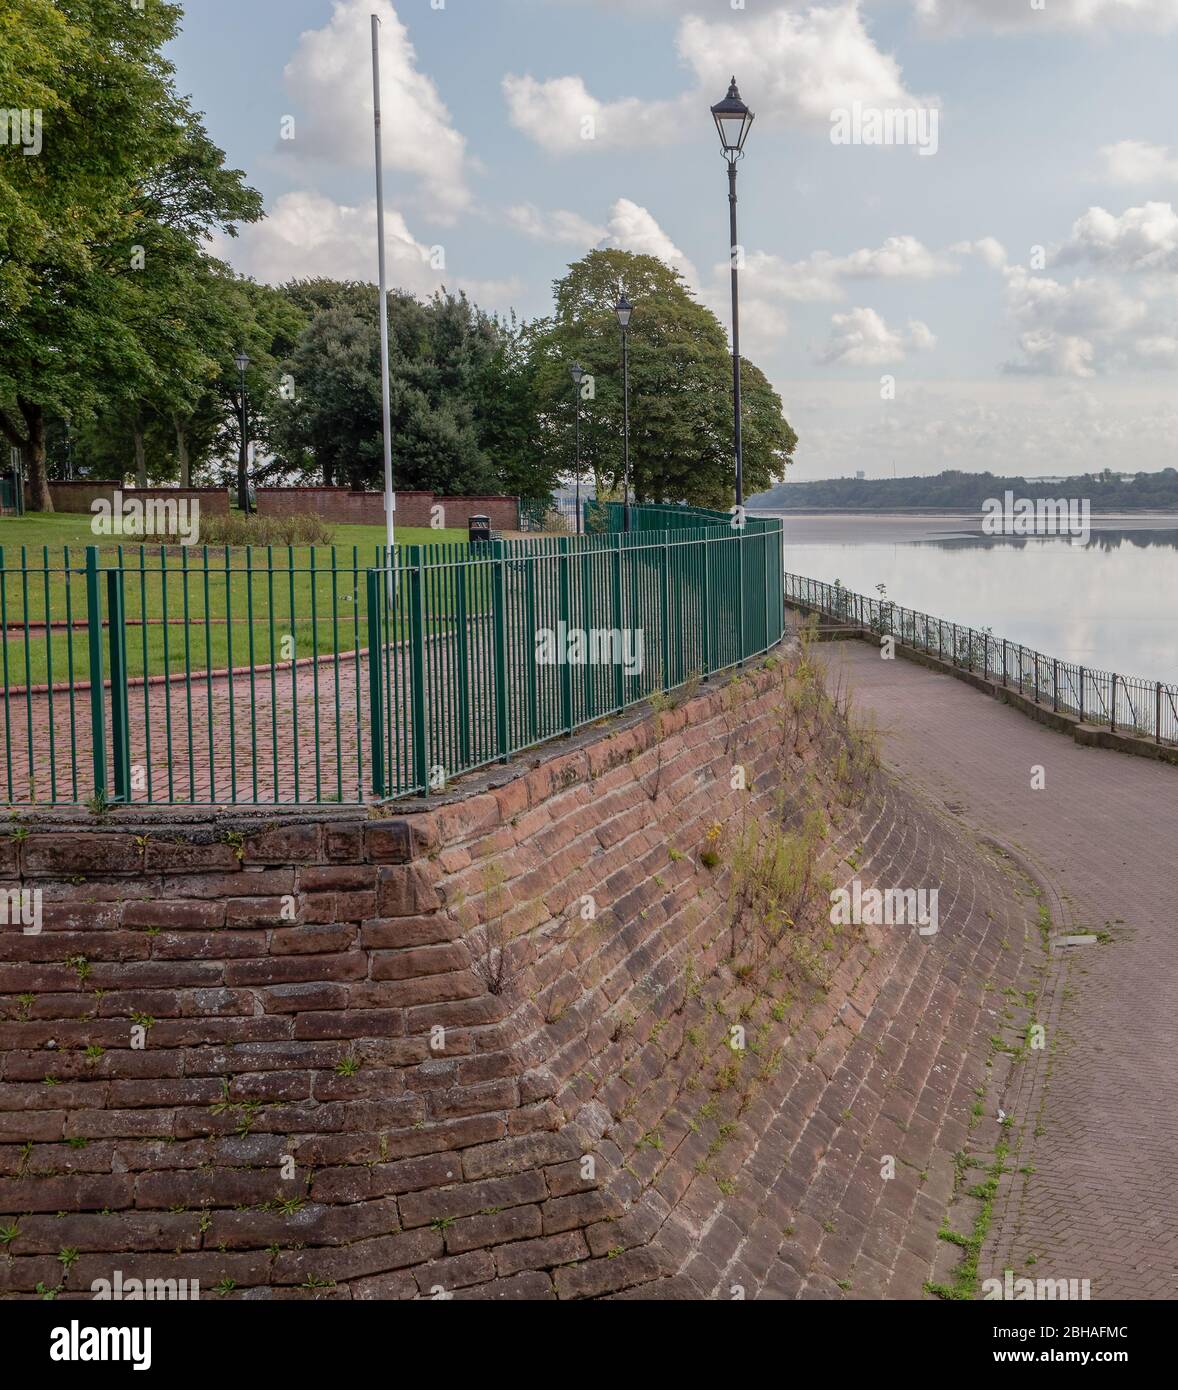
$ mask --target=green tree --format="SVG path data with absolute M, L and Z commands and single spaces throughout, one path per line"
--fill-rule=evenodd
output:
M 157 0 L 142 10 L 107 0 L 7 0 L 0 27 L 0 88 L 11 106 L 40 108 L 44 148 L 36 158 L 8 146 L 0 154 L 0 433 L 23 450 L 28 464 L 30 509 L 51 510 L 45 459 L 46 418 L 104 411 L 128 424 L 133 436 L 142 441 L 146 413 L 176 404 L 176 388 L 198 372 L 199 343 L 188 329 L 183 279 L 198 273 L 201 237 L 215 227 L 234 235 L 237 222 L 261 216 L 261 199 L 230 169 L 173 85 L 173 69 L 160 51 L 179 29 L 180 6 Z
M 492 491 L 497 485 L 495 460 L 485 447 L 487 432 L 479 422 L 479 405 L 488 398 L 502 349 L 500 327 L 461 295 L 439 294 L 425 304 L 403 291 L 389 294 L 390 394 L 394 478 L 398 488 L 454 493 Z M 273 443 L 285 466 L 296 471 L 316 467 L 326 484 L 379 488 L 383 473 L 378 290 L 372 285 L 317 280 L 296 282 L 283 290 L 289 301 L 312 315 L 284 367 L 295 383 L 295 398 L 275 410 Z
M 617 492 L 623 479 L 623 398 L 620 335 L 614 308 L 622 287 L 635 306 L 629 330 L 631 483 L 638 499 L 682 501 L 701 506 L 727 507 L 734 499 L 730 353 L 724 329 L 712 312 L 692 298 L 680 274 L 657 258 L 614 250 L 595 250 L 573 265 L 556 285 L 553 317 L 534 326 L 530 348 L 537 451 L 551 466 L 567 472 L 574 454 L 574 401 L 569 374 L 570 363 L 578 359 L 593 378 L 591 399 L 582 400 L 582 456 L 602 492 Z M 797 438 L 783 415 L 781 401 L 759 369 L 742 358 L 745 494 L 765 488 L 783 475 Z

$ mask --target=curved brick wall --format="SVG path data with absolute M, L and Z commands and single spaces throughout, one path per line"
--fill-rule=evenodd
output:
M 0 842 L 0 885 L 43 889 L 43 932 L 0 929 L 0 1227 L 0 1292 L 27 1297 L 39 1284 L 85 1298 L 96 1278 L 198 1278 L 202 1297 L 581 1297 L 615 1293 L 666 1297 L 917 1296 L 951 1249 L 935 1238 L 953 1193 L 953 1154 L 968 1144 L 976 1088 L 987 1086 L 993 993 L 1018 979 L 1032 917 L 1001 868 L 885 780 L 847 772 L 841 721 L 819 702 L 797 652 L 656 715 L 646 712 L 483 778 L 447 804 L 378 820 L 341 813 L 311 822 L 189 818 L 167 825 L 33 825 Z M 824 895 L 853 871 L 866 881 L 941 885 L 941 934 L 922 940 L 910 928 L 830 928 Z M 781 867 L 801 842 L 814 845 L 804 883 Z M 897 1156 L 896 1177 L 881 1180 L 881 1155 Z

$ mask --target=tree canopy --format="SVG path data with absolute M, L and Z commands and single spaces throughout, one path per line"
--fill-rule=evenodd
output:
M 38 112 L 43 147 L 32 156 L 10 142 L 2 151 L 0 238 L 0 431 L 26 454 L 31 508 L 51 510 L 45 462 L 46 418 L 115 410 L 140 439 L 142 414 L 193 396 L 195 386 L 210 370 L 188 302 L 188 286 L 208 268 L 202 240 L 215 228 L 233 236 L 239 222 L 256 220 L 262 212 L 261 197 L 245 185 L 241 172 L 227 169 L 196 115 L 175 90 L 172 68 L 161 51 L 179 28 L 180 7 L 162 1 L 140 10 L 99 0 L 7 0 L 0 26 L 0 83 L 10 106 Z
M 615 250 L 595 250 L 573 265 L 555 287 L 554 315 L 532 326 L 528 342 L 536 420 L 536 446 L 566 468 L 574 453 L 575 402 L 569 369 L 578 360 L 593 379 L 589 394 L 581 393 L 581 459 L 602 492 L 621 488 L 623 460 L 623 388 L 620 333 L 614 307 L 623 288 L 634 307 L 629 329 L 631 484 L 638 499 L 682 501 L 701 506 L 726 507 L 734 498 L 731 352 L 717 316 L 691 296 L 681 275 L 656 257 Z M 758 368 L 741 359 L 743 455 L 746 494 L 763 489 L 781 477 L 796 445 L 796 436 L 783 415 L 781 400 Z
M 140 8 L 111 0 L 5 0 L 0 15 L 0 90 L 9 109 L 37 122 L 37 149 L 0 145 L 0 436 L 23 451 L 30 510 L 51 510 L 48 479 L 69 464 L 82 474 L 150 482 L 229 481 L 240 435 L 236 351 L 246 350 L 253 482 L 314 480 L 377 489 L 382 475 L 379 292 L 373 284 L 325 279 L 298 280 L 276 289 L 241 276 L 208 253 L 210 233 L 229 235 L 264 216 L 262 200 L 210 139 L 200 116 L 179 93 L 164 48 L 177 32 L 182 8 L 165 0 Z M 568 368 L 578 359 L 589 374 L 580 399 L 583 474 L 604 494 L 620 488 L 622 469 L 622 371 L 614 303 L 623 285 L 635 306 L 630 332 L 631 482 L 637 497 L 725 507 L 733 500 L 731 365 L 725 329 L 673 269 L 654 257 L 600 249 L 575 262 L 555 285 L 553 313 L 533 323 L 494 316 L 445 288 L 426 300 L 396 289 L 389 296 L 392 444 L 396 486 L 448 493 L 502 492 L 540 498 L 574 475 L 576 402 Z M 754 363 L 741 363 L 746 493 L 766 488 L 782 476 L 797 441 L 775 392 Z

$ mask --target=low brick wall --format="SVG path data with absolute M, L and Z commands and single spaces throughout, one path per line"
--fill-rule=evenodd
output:
M 154 487 L 140 489 L 112 480 L 86 480 L 80 481 L 50 481 L 50 493 L 55 511 L 66 513 L 88 513 L 97 499 L 112 502 L 115 491 L 120 491 L 125 499 L 151 499 L 199 501 L 202 511 L 209 514 L 227 515 L 229 510 L 229 497 L 225 488 L 200 488 Z
M 439 805 L 385 817 L 175 817 L 168 823 L 28 824 L 0 840 L 0 888 L 42 891 L 42 931 L 0 928 L 0 1209 L 18 1229 L 0 1258 L 0 1291 L 29 1298 L 38 1284 L 84 1298 L 97 1278 L 187 1278 L 227 1296 L 356 1298 L 576 1298 L 619 1293 L 728 1298 L 734 1283 L 753 1296 L 841 1296 L 843 1285 L 918 1298 L 932 1266 L 975 1091 L 991 1074 L 961 1041 L 995 1030 L 980 983 L 1013 985 L 1032 921 L 996 871 L 892 790 L 855 789 L 829 745 L 829 708 L 804 718 L 794 673 L 774 661 L 657 713 L 646 711 L 477 778 Z M 961 913 L 932 943 L 896 929 L 831 929 L 821 873 L 841 871 L 853 851 L 865 879 L 882 870 L 936 876 Z M 823 825 L 804 867 L 816 908 L 768 870 L 816 813 Z M 878 1152 L 902 1155 L 897 1181 L 880 1182 Z
M 261 488 L 256 493 L 258 514 L 276 516 L 314 514 L 333 524 L 385 525 L 384 496 L 379 492 L 357 492 L 345 488 L 300 487 L 296 488 Z M 426 491 L 397 492 L 396 520 L 399 526 L 428 527 L 433 524 L 433 506 L 438 505 L 444 509 L 444 526 L 465 529 L 471 515 L 487 515 L 496 530 L 519 530 L 519 502 L 517 498 L 501 496 L 442 496 Z

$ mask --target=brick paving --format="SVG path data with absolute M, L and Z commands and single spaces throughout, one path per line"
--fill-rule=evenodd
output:
M 190 680 L 129 684 L 128 702 L 132 800 L 199 804 L 315 802 L 318 791 L 326 801 L 362 802 L 372 794 L 367 653 L 348 652 L 329 662 L 257 667 L 253 675 L 193 675 Z M 87 689 L 11 696 L 7 728 L 0 720 L 0 787 L 4 801 L 87 802 L 94 790 L 91 694 Z M 110 690 L 104 700 L 109 745 Z
M 1108 933 L 1107 942 L 1054 950 L 1037 1015 L 1047 1028 L 1047 1048 L 1013 1070 L 1006 1103 L 1014 1112 L 1017 1160 L 1003 1177 L 979 1271 L 983 1279 L 1012 1268 L 1016 1276 L 1089 1279 L 1093 1298 L 1161 1299 L 1178 1297 L 1178 1222 L 1173 1201 L 1178 1178 L 1178 1024 L 1170 994 L 1178 969 L 1178 937 L 1165 875 L 1178 845 L 1178 772 L 1170 767 L 1108 750 L 1082 747 L 952 678 L 904 661 L 883 662 L 874 648 L 855 640 L 821 648 L 832 673 L 852 681 L 859 707 L 877 717 L 886 764 L 913 789 L 952 814 L 965 830 L 1007 846 L 1041 883 L 1055 934 Z M 1032 790 L 1032 768 L 1044 769 L 1045 788 Z

